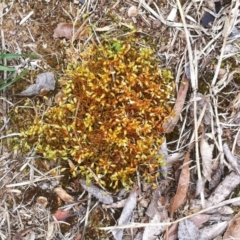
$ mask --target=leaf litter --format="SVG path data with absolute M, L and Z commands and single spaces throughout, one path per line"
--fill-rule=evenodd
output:
M 26 21 L 21 24 L 21 28 L 28 37 L 22 41 L 20 37 L 18 43 L 14 45 L 18 51 L 25 46 L 32 47 L 33 42 L 46 49 L 45 54 L 53 54 L 47 45 L 53 47 L 56 42 L 62 44 L 61 51 L 71 45 L 71 49 L 84 47 L 90 42 L 101 42 L 102 37 L 119 35 L 119 25 L 129 29 L 134 25 L 139 34 L 146 33 L 158 43 L 156 54 L 161 60 L 161 64 L 174 70 L 176 81 L 176 98 L 172 116 L 166 120 L 164 127 L 167 139 L 159 153 L 165 156 L 166 166 L 160 170 L 164 172 L 156 181 L 155 185 L 144 188 L 145 183 L 138 179 L 138 190 L 127 191 L 124 197 L 108 194 L 106 190 L 81 181 L 66 187 L 74 193 L 74 197 L 58 186 L 61 191 L 57 193 L 66 210 L 55 210 L 56 219 L 64 222 L 71 211 L 77 213 L 81 204 L 86 205 L 88 210 L 78 216 L 74 223 L 77 229 L 86 229 L 80 232 L 87 238 L 91 227 L 91 212 L 100 207 L 102 212 L 110 211 L 112 215 L 118 215 L 118 221 L 108 223 L 100 229 L 112 231 L 114 239 L 160 239 L 213 239 L 219 237 L 226 239 L 233 237 L 238 238 L 239 214 L 233 206 L 239 202 L 239 187 L 240 183 L 239 168 L 240 142 L 239 125 L 240 121 L 239 108 L 239 1 L 205 1 L 197 2 L 187 1 L 183 5 L 177 0 L 170 4 L 165 1 L 137 1 L 116 1 L 111 7 L 105 0 L 98 3 L 91 1 L 80 3 L 73 8 L 69 1 L 64 1 L 46 4 L 41 18 L 59 9 L 66 14 L 50 25 L 51 31 L 44 31 L 45 37 L 48 33 L 52 42 L 41 42 L 40 30 L 36 31 L 27 24 L 35 17 L 40 21 L 34 13 L 27 15 L 15 10 L 15 4 L 1 5 L 1 19 L 6 21 L 5 26 L 12 26 L 5 33 L 6 40 L 11 43 L 11 36 L 18 27 L 9 24 L 4 17 L 11 8 L 19 21 L 27 16 Z M 79 237 L 79 232 L 71 228 L 63 233 L 60 226 L 56 225 L 46 205 L 51 203 L 49 198 L 41 196 L 44 202 L 41 206 L 34 197 L 31 203 L 26 210 L 23 193 L 28 191 L 26 186 L 37 185 L 54 193 L 57 187 L 50 184 L 52 177 L 50 173 L 54 172 L 56 181 L 60 185 L 60 172 L 54 168 L 49 167 L 50 172 L 44 173 L 35 168 L 34 161 L 26 159 L 20 165 L 11 152 L 6 158 L 1 158 L 1 190 L 2 196 L 0 214 L 1 218 L 0 229 L 0 239 L 6 239 L 8 235 L 17 238 L 36 236 L 42 236 L 46 239 L 72 239 Z M 42 69 L 47 69 L 45 73 L 37 75 L 36 83 L 16 95 L 27 97 L 40 95 L 43 90 L 55 91 L 55 71 L 46 62 L 42 62 Z M 29 166 L 29 176 L 13 173 L 12 169 L 24 169 L 23 166 Z M 38 225 L 38 229 L 26 223 L 29 215 Z M 11 111 L 12 102 L 3 94 L 3 106 L 8 103 Z M 8 124 L 2 126 L 1 136 L 6 136 Z M 117 23 L 109 19 L 109 11 L 118 19 Z M 13 227 L 13 222 L 19 223 L 20 228 L 17 233 Z M 7 119 L 6 109 L 1 109 L 2 117 Z M 61 90 L 55 102 L 61 104 Z M 88 23 L 93 31 L 94 35 L 89 35 Z M 86 199 L 86 192 L 93 197 L 90 201 Z M 2 152 L 7 154 L 7 148 L 2 145 Z M 16 200 L 22 198 L 21 204 Z M 12 199 L 11 205 L 6 203 Z M 18 9 L 24 9 L 19 4 Z M 105 215 L 102 219 L 110 217 Z

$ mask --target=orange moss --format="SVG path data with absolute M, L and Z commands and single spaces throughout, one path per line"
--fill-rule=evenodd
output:
M 171 112 L 170 100 L 174 94 L 174 84 L 170 70 L 159 69 L 158 62 L 154 57 L 153 49 L 141 47 L 137 40 L 131 38 L 124 41 L 115 39 L 100 46 L 89 46 L 80 56 L 82 61 L 70 64 L 66 76 L 62 79 L 64 99 L 60 104 L 49 109 L 42 119 L 38 119 L 28 131 L 22 134 L 26 139 L 35 137 L 37 151 L 42 154 L 44 158 L 64 160 L 70 159 L 75 161 L 76 166 L 72 173 L 90 180 L 97 177 L 102 185 L 115 189 L 121 186 L 130 186 L 134 182 L 136 170 L 140 172 L 146 181 L 153 181 L 157 175 L 159 166 L 162 162 L 162 157 L 158 155 L 163 139 L 162 125 L 164 120 Z

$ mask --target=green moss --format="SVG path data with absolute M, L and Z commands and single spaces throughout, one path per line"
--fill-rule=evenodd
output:
M 164 139 L 162 125 L 165 118 L 171 114 L 172 107 L 170 101 L 174 94 L 174 82 L 171 72 L 166 69 L 159 69 L 157 59 L 155 59 L 153 50 L 145 47 L 140 47 L 138 40 L 131 37 L 122 41 L 114 39 L 106 42 L 99 46 L 92 45 L 80 54 L 81 61 L 70 63 L 65 76 L 61 79 L 64 98 L 62 102 L 48 110 L 43 117 L 34 119 L 34 123 L 27 131 L 22 133 L 22 138 L 35 140 L 37 152 L 43 155 L 45 159 L 63 161 L 69 159 L 74 160 L 75 166 L 72 170 L 73 176 L 85 177 L 89 181 L 94 179 L 101 184 L 117 190 L 120 186 L 130 187 L 136 179 L 136 169 L 140 172 L 145 180 L 153 181 L 158 174 L 158 169 L 162 163 L 162 157 L 157 154 Z

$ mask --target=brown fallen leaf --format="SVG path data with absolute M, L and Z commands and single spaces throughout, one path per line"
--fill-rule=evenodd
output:
M 36 201 L 38 201 L 36 202 L 44 208 L 46 208 L 46 207 L 48 203 L 48 201 L 46 197 L 40 196 L 39 196 Z
M 188 151 L 185 156 L 185 158 L 183 164 L 183 168 L 182 168 L 179 180 L 178 185 L 177 191 L 175 195 L 172 199 L 170 204 L 169 211 L 172 218 L 174 213 L 174 212 L 179 209 L 179 208 L 185 201 L 189 185 L 190 175 L 189 167 L 189 163 L 190 151 Z
M 234 216 L 230 222 L 226 232 L 225 233 L 223 239 L 240 239 L 240 212 L 238 213 Z
M 173 116 L 170 117 L 166 119 L 166 121 L 163 125 L 163 129 L 165 133 L 169 133 L 172 132 L 178 121 L 183 108 L 187 93 L 189 86 L 189 80 L 186 76 L 185 74 L 184 74 L 179 90 L 178 90 L 176 102 L 173 111 Z
M 71 39 L 73 35 L 74 29 L 75 31 L 73 24 L 69 23 L 59 23 L 55 29 L 54 28 L 54 32 L 53 37 L 56 38 L 64 38 Z
M 178 232 L 178 223 L 175 223 L 171 225 L 166 231 L 164 235 L 164 240 L 177 240 L 178 238 L 177 234 Z
M 73 40 L 83 40 L 87 38 L 88 36 L 88 29 L 85 27 L 83 26 L 86 24 L 80 25 L 82 26 L 77 25 L 75 26 L 71 23 L 59 23 L 55 29 L 54 30 L 53 38 L 65 38 L 69 40 L 73 38 L 75 39 Z
M 69 203 L 73 203 L 75 202 L 74 198 L 70 195 L 63 189 L 60 187 L 58 187 L 54 189 L 54 191 L 58 196 L 59 198 L 65 202 Z

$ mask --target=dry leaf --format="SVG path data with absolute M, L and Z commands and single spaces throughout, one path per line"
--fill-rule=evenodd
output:
M 143 235 L 142 240 L 155 240 L 159 234 L 160 234 L 166 229 L 164 228 L 166 227 L 158 225 L 160 226 L 149 226 L 145 227 L 145 229 Z M 155 214 L 153 218 L 148 222 L 151 223 L 159 223 L 163 222 L 163 220 L 160 213 L 159 212 L 155 212 Z
M 136 190 L 132 190 L 128 198 L 127 199 L 126 203 L 123 209 L 120 217 L 118 221 L 118 225 L 127 225 L 130 221 L 132 213 L 133 215 L 133 210 L 135 209 L 137 202 L 137 192 Z M 116 240 L 121 240 L 122 238 L 124 229 L 114 229 L 111 231 L 113 235 Z
M 46 197 L 40 196 L 39 196 L 36 201 L 38 201 L 36 202 L 44 208 L 46 208 L 46 207 L 48 203 L 48 201 Z
M 221 202 L 228 198 L 228 197 L 240 183 L 240 176 L 234 172 L 229 173 L 224 179 L 217 187 L 212 193 L 208 199 L 211 203 L 216 204 Z
M 205 182 L 202 178 L 197 180 L 196 189 L 196 194 L 197 196 L 204 191 L 204 188 Z
M 223 145 L 223 151 L 228 161 L 231 165 L 235 172 L 239 174 L 240 176 L 240 167 L 237 160 L 232 154 L 227 144 L 225 142 Z
M 15 94 L 17 96 L 25 96 L 46 95 L 50 90 L 54 90 L 55 88 L 55 83 L 54 74 L 50 72 L 47 72 L 37 75 L 36 81 L 36 84 L 34 84 L 30 85 L 27 89 L 19 93 Z
M 48 225 L 48 227 L 46 235 L 46 240 L 51 240 L 53 239 L 55 234 L 58 230 L 58 227 L 55 222 L 49 222 Z
M 157 210 L 158 212 L 157 205 L 157 198 L 158 200 L 161 196 L 160 192 L 159 190 L 155 190 L 152 195 L 153 195 L 153 196 L 149 205 L 146 211 L 146 215 L 151 218 L 153 218 L 156 212 Z
M 172 132 L 178 121 L 180 117 L 181 112 L 183 108 L 187 93 L 189 86 L 189 79 L 184 75 L 177 94 L 177 97 L 173 111 L 174 115 L 174 116 L 171 117 L 166 119 L 166 121 L 163 125 L 163 128 L 165 133 L 169 133 Z
M 135 6 L 131 6 L 128 10 L 128 17 L 133 17 L 137 16 L 139 11 L 137 7 Z
M 167 231 L 166 229 L 164 236 L 164 240 L 177 240 L 178 238 L 178 233 L 177 235 L 178 230 L 178 226 L 179 224 L 177 223 L 175 223 L 171 225 L 168 229 Z
M 210 215 L 206 214 L 201 214 L 194 216 L 189 219 L 199 228 L 202 227 L 203 223 L 207 222 L 210 218 Z
M 181 240 L 193 240 L 198 239 L 199 234 L 198 233 L 198 228 L 191 220 L 187 219 L 183 221 L 182 220 L 179 224 L 178 231 L 178 239 Z
M 210 182 L 209 183 L 209 189 L 211 190 L 215 189 L 220 182 L 222 177 L 223 171 L 221 167 L 219 167 L 216 171 L 212 177 Z
M 86 181 L 82 180 L 80 180 L 80 183 L 83 188 L 90 193 L 100 201 L 105 204 L 111 204 L 113 203 L 113 199 L 112 196 L 108 195 L 106 192 L 95 186 L 91 184 L 89 185 L 86 184 Z
M 211 240 L 218 236 L 222 236 L 221 235 L 226 229 L 228 225 L 228 222 L 226 221 L 223 222 L 214 224 L 207 227 L 203 228 L 200 230 L 199 231 L 199 237 L 196 239 L 201 240 Z
M 169 211 L 172 217 L 175 211 L 179 209 L 179 208 L 185 201 L 189 185 L 190 176 L 189 165 L 188 161 L 189 162 L 190 153 L 189 150 L 186 154 L 183 164 L 183 168 L 182 168 L 179 180 L 178 185 L 177 191 L 170 204 Z
M 212 149 L 210 145 L 208 143 L 205 137 L 205 133 L 203 129 L 200 145 L 200 151 L 202 159 L 202 172 L 205 178 L 209 181 L 211 181 L 212 169 Z
M 75 202 L 74 198 L 70 195 L 63 189 L 60 187 L 58 187 L 54 189 L 54 191 L 58 196 L 59 198 L 65 202 L 69 203 L 73 203 Z
M 240 239 L 240 212 L 234 216 L 230 222 L 227 230 L 224 235 L 223 239 Z
M 69 39 L 71 39 L 73 35 L 74 29 L 74 28 L 73 24 L 69 23 L 59 23 L 55 29 L 54 28 L 54 32 L 53 37 L 56 38 L 64 38 L 62 37 Z
M 59 23 L 55 29 L 54 28 L 54 32 L 53 37 L 56 38 L 65 38 L 70 40 L 71 39 L 74 37 L 73 41 L 74 40 L 83 40 L 87 38 L 88 36 L 88 31 L 86 27 L 80 26 L 75 26 L 71 23 Z
M 69 210 L 63 211 L 65 210 L 58 209 L 53 215 L 56 219 L 58 221 L 62 221 L 66 219 L 68 216 L 69 218 L 70 212 Z
M 236 140 L 237 146 L 240 146 L 240 134 L 238 134 L 237 137 L 237 142 Z

